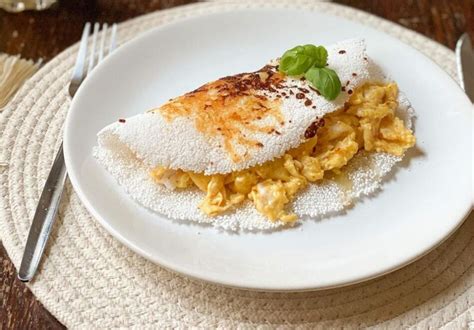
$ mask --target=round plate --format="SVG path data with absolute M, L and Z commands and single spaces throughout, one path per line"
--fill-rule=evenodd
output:
M 327 14 L 295 10 L 260 9 L 237 11 L 193 18 L 155 29 L 121 47 L 96 68 L 82 85 L 72 103 L 65 126 L 64 149 L 69 176 L 77 194 L 94 217 L 115 237 L 141 255 L 168 268 L 195 278 L 236 287 L 265 290 L 307 290 L 338 286 L 369 279 L 396 269 L 423 255 L 450 235 L 462 222 L 472 206 L 471 188 L 472 176 L 471 104 L 453 80 L 431 61 L 410 47 L 391 37 L 368 27 Z M 399 85 L 409 98 L 418 115 L 416 123 L 417 149 L 412 150 L 376 196 L 364 199 L 344 214 L 319 221 L 306 221 L 298 228 L 266 233 L 248 233 L 232 234 L 193 224 L 178 223 L 144 209 L 129 198 L 92 156 L 98 130 L 118 119 L 140 113 L 157 106 L 169 99 L 219 77 L 256 69 L 294 45 L 308 43 L 327 45 L 353 36 L 366 38 L 369 54 Z

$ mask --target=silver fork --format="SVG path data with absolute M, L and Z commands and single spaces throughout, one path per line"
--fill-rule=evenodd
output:
M 63 189 L 67 175 L 64 159 L 62 142 L 61 143 L 38 203 L 28 236 L 18 276 L 21 281 L 26 282 L 30 281 L 33 277 L 36 271 L 45 247 L 60 204 Z M 69 88 L 69 95 L 73 98 L 81 83 L 97 64 L 101 62 L 103 58 L 112 52 L 116 46 L 116 24 L 112 25 L 111 32 L 107 34 L 108 27 L 106 23 L 102 24 L 102 30 L 99 23 L 95 23 L 93 27 L 92 40 L 90 48 L 88 53 L 88 38 L 90 34 L 91 27 L 91 23 L 86 23 L 84 27 L 79 49 Z M 106 44 L 107 35 L 109 39 L 108 50 Z M 87 58 L 88 59 L 87 70 L 85 70 Z M 98 40 L 100 33 L 100 42 Z

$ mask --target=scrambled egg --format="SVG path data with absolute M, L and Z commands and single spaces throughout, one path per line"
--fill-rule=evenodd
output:
M 368 84 L 356 90 L 343 109 L 324 116 L 324 126 L 318 129 L 315 136 L 306 140 L 302 145 L 289 151 L 282 157 L 245 170 L 224 175 L 215 175 L 207 176 L 203 174 L 168 169 L 159 167 L 152 170 L 151 175 L 157 182 L 172 188 L 184 188 L 195 186 L 207 194 L 199 208 L 209 216 L 215 216 L 228 210 L 248 199 L 252 201 L 258 211 L 272 221 L 294 222 L 297 218 L 295 214 L 287 214 L 285 207 L 297 193 L 311 182 L 316 182 L 331 174 L 338 174 L 359 150 L 388 153 L 399 156 L 415 144 L 415 138 L 411 130 L 407 129 L 401 119 L 394 115 L 398 105 L 398 89 L 396 84 L 391 83 L 386 85 Z

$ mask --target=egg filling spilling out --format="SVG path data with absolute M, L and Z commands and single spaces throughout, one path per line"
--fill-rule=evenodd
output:
M 207 194 L 198 207 L 207 215 L 216 216 L 233 208 L 247 200 L 251 201 L 259 212 L 271 221 L 295 222 L 297 215 L 285 211 L 287 204 L 294 199 L 298 192 L 311 184 L 344 172 L 344 167 L 361 149 L 370 152 L 383 152 L 398 156 L 402 156 L 406 150 L 415 144 L 415 138 L 411 130 L 405 127 L 403 120 L 397 117 L 395 113 L 398 106 L 398 89 L 396 83 L 378 84 L 372 83 L 363 86 L 354 91 L 344 108 L 325 116 L 312 124 L 305 133 L 305 141 L 298 147 L 290 150 L 281 157 L 257 166 L 240 171 L 227 174 L 208 175 L 158 167 L 151 170 L 150 174 L 155 181 L 172 189 L 183 189 L 195 186 Z

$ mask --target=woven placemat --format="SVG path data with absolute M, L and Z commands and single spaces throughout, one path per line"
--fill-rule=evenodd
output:
M 435 250 L 416 262 L 398 271 L 371 281 L 348 287 L 315 292 L 293 293 L 259 293 L 221 287 L 192 280 L 170 272 L 133 253 L 110 236 L 87 212 L 69 184 L 39 275 L 29 287 L 49 311 L 68 327 L 151 327 L 172 326 L 225 327 L 275 325 L 309 327 L 349 327 L 382 326 L 395 328 L 413 326 L 422 328 L 446 326 L 453 328 L 466 328 L 472 324 L 474 309 L 474 217 L 470 217 L 455 234 Z M 10 164 L 0 169 L 0 234 L 4 245 L 14 264 L 18 267 L 35 207 L 61 137 L 62 126 L 69 104 L 66 88 L 77 49 L 76 44 L 62 53 L 46 65 L 25 84 L 13 102 L 5 110 L 0 121 L 1 142 L 0 157 Z M 154 13 L 120 24 L 119 32 L 123 42 L 150 28 L 187 17 L 248 7 L 285 7 L 290 6 L 325 12 L 361 22 L 393 35 L 424 52 L 454 77 L 455 71 L 454 55 L 450 50 L 420 35 L 389 22 L 360 11 L 330 3 L 288 0 L 275 2 L 259 1 L 233 3 L 223 1 L 190 5 Z

